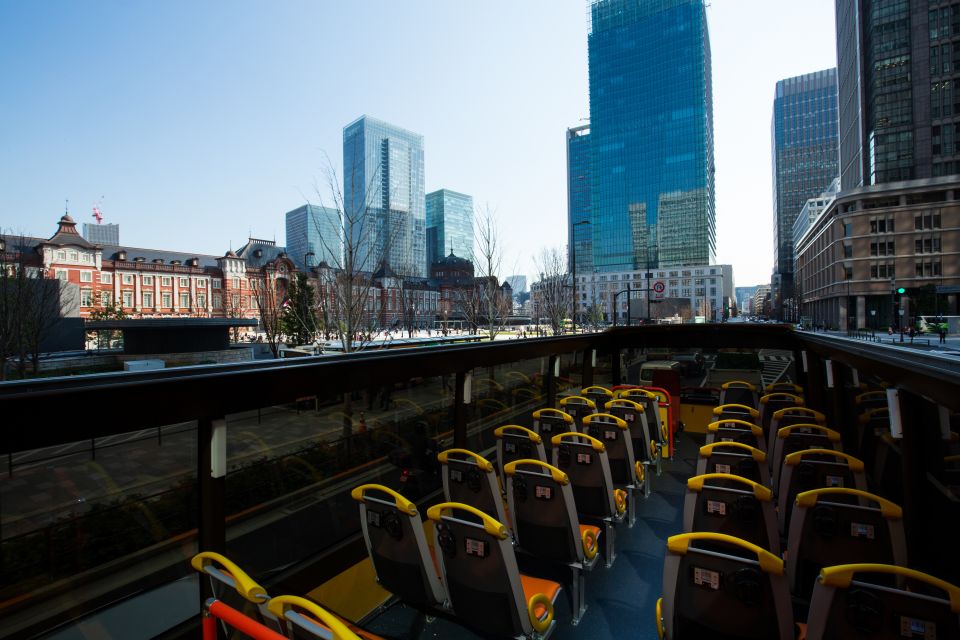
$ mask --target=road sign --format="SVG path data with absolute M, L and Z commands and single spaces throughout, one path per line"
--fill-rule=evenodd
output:
M 653 288 L 654 292 L 659 293 L 663 293 L 665 290 L 665 284 L 661 281 L 656 281 L 658 282 L 654 283 Z

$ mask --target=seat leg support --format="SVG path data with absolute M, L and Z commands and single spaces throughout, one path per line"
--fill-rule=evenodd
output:
M 615 528 L 613 523 L 606 520 L 604 534 L 605 542 L 605 552 L 606 568 L 612 568 L 615 558 Z
M 628 517 L 627 515 L 628 528 L 632 528 L 634 526 L 636 518 L 635 511 L 635 505 L 639 492 L 635 486 L 630 491 L 628 495 Z
M 578 566 L 571 566 L 572 576 L 572 607 L 573 613 L 571 625 L 575 626 L 578 625 L 587 608 L 585 596 L 585 580 L 584 573 Z

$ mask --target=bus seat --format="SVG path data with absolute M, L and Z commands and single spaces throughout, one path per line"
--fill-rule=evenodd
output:
M 707 428 L 706 444 L 712 444 L 716 442 L 739 442 L 766 452 L 767 447 L 762 428 L 754 423 L 738 419 L 727 418 L 710 423 Z
M 561 589 L 560 583 L 521 575 L 518 568 L 513 545 L 504 525 L 483 512 L 465 504 L 446 502 L 428 508 L 427 517 L 434 522 L 439 560 L 456 617 L 485 637 L 534 638 L 547 637 L 555 628 L 554 604 Z
M 594 401 L 582 396 L 567 396 L 559 400 L 560 409 L 572 417 L 575 424 L 579 424 L 583 417 L 596 412 L 596 404 Z
M 532 413 L 533 421 L 533 430 L 543 438 L 543 442 L 545 449 L 548 453 L 552 446 L 551 441 L 551 437 L 557 433 L 563 433 L 575 428 L 574 418 L 570 415 L 562 410 L 551 408 L 545 408 L 536 410 Z
M 863 491 L 867 490 L 863 461 L 859 459 L 839 451 L 828 449 L 806 449 L 789 454 L 784 459 L 778 486 L 778 511 L 780 531 L 785 534 L 788 530 L 793 505 L 798 493 L 814 489 L 832 487 L 854 488 Z
M 755 640 L 794 640 L 793 613 L 782 560 L 758 546 L 731 536 L 710 532 L 691 532 L 668 538 L 663 574 L 663 596 L 657 604 L 658 626 L 662 637 L 674 640 L 721 638 L 735 638 Z
M 764 394 L 767 394 L 781 392 L 793 394 L 802 397 L 804 396 L 804 389 L 799 385 L 788 382 L 776 382 L 764 387 Z
M 196 554 L 191 560 L 191 566 L 209 579 L 212 594 L 217 599 L 262 623 L 275 620 L 268 611 L 267 604 L 270 598 L 265 589 L 228 558 L 218 553 L 206 551 Z
M 505 425 L 494 429 L 494 435 L 497 441 L 497 466 L 502 478 L 502 471 L 507 463 L 519 459 L 536 459 L 545 462 L 547 461 L 543 440 L 539 434 L 532 430 L 518 425 Z
M 804 406 L 804 399 L 800 396 L 792 394 L 779 392 L 764 395 L 759 400 L 760 420 L 759 424 L 764 428 L 766 434 L 770 434 L 769 430 L 773 415 L 776 411 L 784 408 Z
M 724 442 L 720 441 L 700 447 L 696 475 L 702 475 L 708 473 L 723 473 L 737 475 L 754 481 L 766 486 L 770 486 L 770 474 L 766 462 L 766 453 L 755 447 L 739 442 Z
M 888 401 L 886 391 L 882 390 L 875 390 L 858 394 L 854 399 L 858 411 L 862 412 L 872 408 L 887 407 Z
M 848 564 L 824 568 L 820 573 L 813 591 L 807 629 L 807 640 L 828 640 L 867 637 L 881 639 L 923 638 L 960 638 L 960 587 L 912 569 L 892 565 L 874 564 Z M 893 577 L 910 587 L 906 590 L 903 584 L 893 587 L 889 586 L 889 577 Z
M 889 433 L 883 433 L 877 441 L 874 453 L 874 461 L 871 468 L 872 474 L 871 480 L 883 495 L 896 502 L 902 502 L 903 498 L 902 473 L 902 452 L 899 441 Z
M 481 456 L 465 449 L 449 449 L 438 454 L 438 460 L 441 464 L 443 489 L 446 501 L 464 503 L 473 506 L 503 522 L 508 522 L 503 503 L 502 496 L 492 464 Z
M 720 405 L 731 404 L 738 404 L 750 407 L 755 409 L 759 408 L 758 401 L 759 398 L 756 385 L 743 381 L 735 380 L 723 383 L 721 387 L 720 400 Z
M 756 545 L 779 556 L 780 552 L 780 543 L 773 503 L 772 491 L 767 487 L 743 477 L 725 473 L 711 473 L 692 477 L 688 481 L 683 513 L 683 532 L 711 531 L 736 537 Z
M 360 505 L 360 519 L 364 538 L 379 584 L 402 600 L 421 607 L 442 606 L 448 599 L 446 590 L 438 576 L 439 572 L 432 559 L 420 517 L 415 504 L 390 488 L 375 484 L 364 484 L 353 489 L 351 495 Z M 383 494 L 387 499 L 375 496 L 370 493 Z
M 661 418 L 659 395 L 641 388 L 630 388 L 619 391 L 619 399 L 628 400 L 641 406 L 643 410 L 647 433 L 642 445 L 649 450 L 656 467 L 656 475 L 662 475 L 662 450 L 666 445 L 668 437 L 665 423 Z M 637 444 L 635 440 L 635 457 L 637 457 Z M 651 447 L 651 442 L 655 442 L 655 446 Z M 632 434 L 636 432 L 632 429 Z
M 771 459 L 774 487 L 778 486 L 784 458 L 791 453 L 805 449 L 821 448 L 842 451 L 841 435 L 837 432 L 824 426 L 812 423 L 799 423 L 780 428 L 776 433 L 776 438 L 773 444 L 773 453 Z
M 880 563 L 907 566 L 907 553 L 901 507 L 877 495 L 848 488 L 821 488 L 798 494 L 794 504 L 787 544 L 787 574 L 793 595 L 805 600 L 809 599 L 820 570 L 824 567 L 851 561 Z M 837 500 L 838 496 L 848 500 L 851 496 L 869 501 L 870 507 Z
M 354 632 L 343 620 L 327 611 L 315 603 L 302 597 L 287 595 L 281 595 L 270 600 L 268 607 L 271 612 L 279 622 L 281 630 L 290 638 L 299 637 L 298 631 L 310 638 L 319 638 L 325 640 L 361 640 L 361 636 Z
M 591 570 L 596 563 L 598 556 L 600 527 L 580 523 L 577 517 L 573 494 L 568 475 L 553 466 L 538 460 L 516 460 L 504 466 L 509 509 L 515 529 L 515 538 L 520 548 L 532 555 L 549 561 L 567 564 L 572 570 L 572 590 L 575 625 L 586 610 L 583 570 Z
M 641 465 L 636 465 L 633 453 L 633 447 L 628 425 L 626 421 L 611 414 L 600 413 L 586 416 L 582 420 L 582 432 L 602 442 L 605 447 L 613 486 L 627 491 L 632 494 L 632 498 L 639 494 L 645 478 L 645 468 Z M 635 498 L 628 501 L 628 526 L 632 527 L 635 520 Z
M 888 407 L 884 406 L 869 409 L 859 414 L 857 418 L 857 440 L 856 445 L 858 454 L 862 456 L 872 455 L 877 445 L 877 441 L 882 435 L 890 432 L 890 420 Z
M 614 395 L 612 391 L 602 386 L 594 385 L 581 389 L 581 396 L 585 397 L 593 401 L 597 408 L 602 408 L 606 403 L 614 398 Z
M 757 409 L 742 404 L 732 403 L 722 404 L 712 410 L 716 420 L 736 419 L 760 425 L 759 419 L 760 415 Z
M 650 495 L 651 467 L 656 465 L 659 459 L 659 447 L 651 447 L 651 436 L 647 422 L 644 407 L 638 402 L 624 398 L 617 398 L 607 402 L 604 407 L 606 412 L 627 422 L 630 433 L 635 461 L 641 462 L 647 469 L 643 486 L 645 497 Z
M 824 414 L 818 411 L 805 407 L 789 407 L 775 411 L 771 419 L 769 430 L 765 434 L 768 443 L 772 448 L 775 444 L 775 439 L 776 435 L 781 428 L 795 424 L 816 424 L 826 426 L 826 419 Z M 768 461 L 772 456 L 774 451 L 768 451 L 769 456 Z

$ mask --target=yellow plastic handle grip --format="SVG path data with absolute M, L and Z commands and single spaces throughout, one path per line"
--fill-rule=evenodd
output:
M 734 380 L 722 384 L 721 388 L 725 390 L 731 388 L 745 388 L 751 391 L 756 391 L 757 389 L 756 385 L 746 381 Z
M 667 546 L 669 551 L 678 555 L 686 555 L 690 542 L 701 540 L 717 542 L 722 542 L 743 548 L 756 554 L 760 567 L 764 572 L 783 576 L 784 564 L 782 560 L 768 551 L 754 544 L 739 538 L 725 534 L 710 532 L 692 532 L 669 537 Z
M 543 417 L 550 417 L 559 418 L 569 424 L 573 424 L 573 418 L 565 412 L 554 408 L 545 408 L 534 411 L 532 415 L 534 419 L 539 419 Z
M 533 459 L 518 459 L 504 465 L 504 473 L 508 476 L 516 475 L 517 467 L 521 465 L 527 465 L 538 466 L 549 471 L 553 480 L 559 484 L 564 485 L 569 484 L 569 479 L 566 473 L 554 466 L 542 461 Z
M 650 444 L 650 449 L 651 455 L 652 457 L 656 457 L 658 452 L 658 449 L 657 444 L 655 440 L 651 439 Z
M 811 408 L 803 407 L 789 407 L 775 411 L 772 415 L 773 420 L 779 420 L 788 415 L 803 415 L 812 417 L 817 423 L 824 423 L 826 419 L 824 414 Z
M 851 455 L 831 449 L 805 449 L 787 455 L 784 460 L 784 464 L 792 466 L 798 465 L 804 457 L 816 455 L 827 456 L 845 460 L 852 472 L 860 472 L 864 471 L 864 463 L 859 459 Z
M 584 417 L 582 421 L 585 425 L 590 425 L 593 421 L 598 421 L 602 419 L 604 424 L 610 424 L 611 421 L 616 426 L 622 430 L 628 430 L 628 423 L 624 420 L 611 414 L 605 413 L 600 413 L 598 414 L 592 414 Z
M 663 604 L 663 599 L 662 597 L 657 600 L 656 605 L 656 623 L 658 635 L 659 640 L 664 640 L 665 636 L 665 630 L 662 610 Z
M 757 425 L 743 420 L 735 419 L 724 419 L 708 424 L 708 431 L 715 432 L 719 430 L 722 425 L 733 425 L 744 428 L 748 428 L 754 436 L 759 436 L 763 434 L 763 429 Z
M 832 442 L 840 442 L 841 436 L 838 432 L 818 424 L 808 423 L 799 423 L 789 426 L 780 428 L 777 433 L 778 437 L 784 439 L 788 437 L 795 431 L 806 430 L 818 432 Z
M 776 392 L 765 395 L 760 398 L 760 403 L 765 404 L 772 400 L 789 400 L 795 403 L 795 406 L 800 407 L 804 405 L 804 399 L 801 397 L 793 394 L 782 392 Z
M 627 504 L 627 494 L 625 490 L 619 489 L 614 489 L 614 497 L 616 510 L 618 514 L 622 514 L 626 510 Z
M 634 466 L 636 477 L 638 483 L 642 483 L 645 478 L 645 468 L 642 462 L 636 461 Z
M 700 457 L 708 458 L 712 456 L 716 449 L 727 449 L 729 448 L 742 450 L 750 454 L 755 461 L 762 462 L 766 460 L 766 453 L 756 448 L 744 443 L 719 441 L 700 447 L 699 452 Z
M 267 591 L 230 560 L 221 554 L 214 552 L 201 552 L 192 557 L 191 564 L 194 569 L 202 573 L 207 573 L 207 567 L 211 565 L 218 565 L 234 579 L 237 592 L 244 598 L 253 603 L 260 603 L 267 599 Z
M 495 429 L 494 434 L 496 438 L 501 438 L 508 432 L 526 436 L 527 438 L 535 443 L 541 443 L 542 439 L 540 435 L 533 431 L 525 427 L 518 425 L 505 425 Z
M 539 593 L 532 596 L 527 603 L 527 608 L 530 621 L 534 629 L 539 633 L 545 632 L 550 626 L 554 617 L 554 609 L 551 601 L 545 594 Z M 538 606 L 543 606 L 546 610 L 546 615 L 542 618 L 536 615 L 535 611 Z
M 757 499 L 768 503 L 772 498 L 772 493 L 771 489 L 747 478 L 733 474 L 719 473 L 710 473 L 689 478 L 687 482 L 687 489 L 698 493 L 703 489 L 705 482 L 711 480 L 722 480 L 744 484 L 750 487 Z
M 642 412 L 644 410 L 643 406 L 636 402 L 625 398 L 616 398 L 609 401 L 603 407 L 608 411 L 614 407 L 621 408 L 627 408 Z
M 584 556 L 587 561 L 592 560 L 597 555 L 598 551 L 597 537 L 595 531 L 588 529 L 584 529 L 581 535 L 581 539 Z
M 565 441 L 570 441 L 577 442 L 580 440 L 585 440 L 595 451 L 600 452 L 605 451 L 605 446 L 601 441 L 583 433 L 575 432 L 568 432 L 564 433 L 558 434 L 551 438 L 551 442 L 555 447 Z
M 560 399 L 559 403 L 562 407 L 566 407 L 567 404 L 584 405 L 592 409 L 596 409 L 596 404 L 590 399 L 580 396 L 568 396 Z
M 365 502 L 365 493 L 372 490 L 379 491 L 387 494 L 393 498 L 396 508 L 400 511 L 411 516 L 417 515 L 417 509 L 415 504 L 394 490 L 383 485 L 375 484 L 365 484 L 354 488 L 351 492 L 351 497 L 358 502 Z
M 450 454 L 459 454 L 473 459 L 479 469 L 488 473 L 492 473 L 494 469 L 492 463 L 485 458 L 469 450 L 457 448 L 453 448 L 444 451 L 438 454 L 438 461 L 442 464 L 448 464 Z
M 819 497 L 827 498 L 832 495 L 843 495 L 863 498 L 877 503 L 884 518 L 891 519 L 902 519 L 902 507 L 880 496 L 864 491 L 851 488 L 839 487 L 831 487 L 811 490 L 799 493 L 796 497 L 796 505 L 810 509 L 817 504 Z
M 878 399 L 882 397 L 886 399 L 886 391 L 872 391 L 860 394 L 855 397 L 855 403 L 860 404 L 874 399 Z
M 803 396 L 803 388 L 799 385 L 791 383 L 780 382 L 778 383 L 774 383 L 769 391 L 770 393 L 784 391 L 787 389 L 791 390 L 788 392 Z
M 730 403 L 721 405 L 713 409 L 713 415 L 720 415 L 726 411 L 732 411 L 745 412 L 752 417 L 755 418 L 759 417 L 759 412 L 755 409 L 741 404 Z
M 596 393 L 611 397 L 613 396 L 613 392 L 606 388 L 601 386 L 590 386 L 581 390 L 581 394 Z
M 652 392 L 638 388 L 631 389 L 619 390 L 618 397 L 621 398 L 628 399 L 632 397 L 637 397 L 649 399 L 657 399 L 658 396 Z
M 480 518 L 483 524 L 483 529 L 489 534 L 502 540 L 507 538 L 507 530 L 505 526 L 487 514 L 476 508 L 467 504 L 452 502 L 445 502 L 433 506 L 428 509 L 427 514 L 428 519 L 438 522 L 440 521 L 444 510 L 459 510 L 466 511 Z
M 928 574 L 908 568 L 892 565 L 863 563 L 832 566 L 821 570 L 819 580 L 825 585 L 840 588 L 848 588 L 855 574 L 860 573 L 879 573 L 896 575 L 911 579 L 928 584 L 942 590 L 947 593 L 952 613 L 960 614 L 960 587 L 954 585 Z
M 268 605 L 268 610 L 280 619 L 285 619 L 287 612 L 293 609 L 300 609 L 317 619 L 332 632 L 335 640 L 361 640 L 358 636 L 352 631 L 338 618 L 315 603 L 299 596 L 281 595 L 271 599 Z

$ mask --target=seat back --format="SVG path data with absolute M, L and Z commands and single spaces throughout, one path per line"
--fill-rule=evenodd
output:
M 351 496 L 360 503 L 360 518 L 364 538 L 378 581 L 384 588 L 403 600 L 418 606 L 437 606 L 447 601 L 446 591 L 438 576 L 438 572 L 431 557 L 423 527 L 416 505 L 388 487 L 374 484 L 364 484 L 352 490 Z
M 567 396 L 559 400 L 560 409 L 572 417 L 574 421 L 574 425 L 579 425 L 584 416 L 594 413 L 597 405 L 591 400 L 582 396 Z
M 596 539 L 586 546 L 581 540 L 573 493 L 567 474 L 553 466 L 539 460 L 517 460 L 505 465 L 504 470 L 507 481 L 508 504 L 514 527 L 516 541 L 521 548 L 533 555 L 551 561 L 567 563 L 584 562 L 585 552 L 590 555 L 589 560 L 595 557 L 597 549 Z
M 765 433 L 769 434 L 769 430 L 773 415 L 778 410 L 791 407 L 799 407 L 804 405 L 804 401 L 802 397 L 787 393 L 777 392 L 768 394 L 760 398 L 760 425 L 765 428 Z
M 581 433 L 569 432 L 553 436 L 553 465 L 568 475 L 573 491 L 577 513 L 584 516 L 596 518 L 613 518 L 623 514 L 623 510 L 615 503 L 614 490 L 605 447 L 601 441 Z
M 780 392 L 789 393 L 800 397 L 804 397 L 804 391 L 802 386 L 793 383 L 785 382 L 776 382 L 764 387 L 764 394 L 767 394 Z
M 883 435 L 890 432 L 890 420 L 888 406 L 867 409 L 857 416 L 857 452 L 861 455 L 872 453 L 877 445 L 877 440 Z
M 767 447 L 762 428 L 754 423 L 736 419 L 721 419 L 708 424 L 707 431 L 706 444 L 711 444 L 717 442 L 739 442 L 766 452 Z
M 774 412 L 772 416 L 769 429 L 765 434 L 769 445 L 773 447 L 778 429 L 795 424 L 813 424 L 826 425 L 826 419 L 824 413 L 805 407 L 788 407 Z M 768 451 L 772 458 L 773 451 Z
M 606 412 L 623 420 L 627 423 L 630 432 L 635 460 L 647 463 L 652 462 L 655 456 L 653 449 L 650 445 L 652 438 L 647 421 L 644 406 L 636 401 L 624 398 L 618 398 L 608 401 L 605 405 Z
M 338 640 L 361 640 L 360 636 L 355 633 L 343 620 L 327 611 L 315 603 L 302 597 L 287 595 L 282 595 L 271 599 L 268 606 L 271 613 L 277 618 L 280 629 L 290 638 L 297 638 L 301 637 Z
M 924 573 L 903 567 L 878 564 L 846 564 L 822 569 L 813 591 L 806 640 L 825 640 L 857 638 L 900 640 L 904 638 L 960 638 L 960 588 Z M 891 578 L 905 584 L 890 586 Z
M 773 486 L 778 486 L 779 480 L 784 458 L 791 453 L 802 450 L 820 448 L 842 451 L 841 436 L 838 432 L 821 425 L 812 423 L 799 423 L 780 428 L 776 433 L 776 438 L 773 444 L 773 453 L 770 459 L 773 473 Z
M 494 435 L 497 441 L 497 467 L 501 474 L 506 464 L 518 459 L 533 459 L 547 461 L 543 440 L 539 434 L 532 430 L 518 425 L 505 425 L 494 429 Z
M 265 589 L 229 559 L 217 552 L 200 552 L 191 559 L 191 566 L 208 579 L 213 597 L 231 607 L 262 623 L 275 626 L 276 619 L 270 614 L 267 605 L 270 599 Z
M 565 412 L 554 408 L 543 408 L 533 412 L 533 430 L 542 437 L 543 443 L 548 456 L 552 446 L 551 437 L 559 433 L 564 433 L 576 428 L 574 418 Z
M 863 461 L 839 451 L 827 449 L 806 449 L 789 454 L 784 459 L 777 491 L 780 532 L 787 533 L 793 504 L 797 494 L 814 489 L 834 487 L 855 488 L 863 491 L 867 490 Z
M 766 463 L 766 454 L 758 448 L 739 442 L 724 442 L 720 441 L 700 447 L 696 475 L 702 475 L 708 473 L 716 473 L 731 474 L 743 477 L 766 486 L 770 486 L 770 479 L 769 470 Z
M 907 554 L 901 507 L 877 495 L 848 488 L 823 488 L 799 493 L 794 504 L 787 544 L 787 574 L 793 594 L 803 599 L 809 598 L 821 569 L 825 567 L 849 562 L 891 564 L 907 566 Z M 869 506 L 849 503 L 850 497 L 869 502 Z
M 662 444 L 666 438 L 666 431 L 663 423 L 661 419 L 661 414 L 659 406 L 659 397 L 655 394 L 642 388 L 630 388 L 619 391 L 619 398 L 631 400 L 643 406 L 648 430 L 651 438 L 655 439 L 658 444 Z
M 468 504 L 494 517 L 501 522 L 507 522 L 503 503 L 493 464 L 481 456 L 465 449 L 449 449 L 438 454 L 438 460 L 441 464 L 442 482 L 446 501 Z
M 594 385 L 581 389 L 581 396 L 585 397 L 594 402 L 596 410 L 601 410 L 607 402 L 611 400 L 615 397 L 613 392 L 611 390 L 601 386 Z
M 640 478 L 635 465 L 633 446 L 627 421 L 608 413 L 587 415 L 582 421 L 582 432 L 602 442 L 605 447 L 613 485 L 618 487 L 639 486 Z
M 888 401 L 886 391 L 880 390 L 876 390 L 858 394 L 854 399 L 858 412 L 866 411 L 873 408 L 888 407 Z
M 723 420 L 734 419 L 741 420 L 759 425 L 760 414 L 758 410 L 747 405 L 732 403 L 734 404 L 722 404 L 712 410 L 716 420 Z
M 532 635 L 533 629 L 525 600 L 513 547 L 505 526 L 488 515 L 468 505 L 446 502 L 429 507 L 427 517 L 434 522 L 437 554 L 448 589 L 451 603 L 458 619 L 487 636 L 510 637 Z
M 731 536 L 709 532 L 691 532 L 668 538 L 663 575 L 663 597 L 660 609 L 666 637 L 672 640 L 691 638 L 727 638 L 792 640 L 794 636 L 792 611 L 782 560 L 758 546 Z
M 722 384 L 720 396 L 720 404 L 739 404 L 757 409 L 759 407 L 758 402 L 759 398 L 756 385 L 743 381 L 730 381 Z
M 711 473 L 692 477 L 687 482 L 687 492 L 684 503 L 683 531 L 687 532 L 698 531 L 711 531 L 736 537 L 754 544 L 777 555 L 781 552 L 771 489 L 744 477 L 723 473 Z

